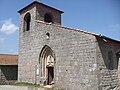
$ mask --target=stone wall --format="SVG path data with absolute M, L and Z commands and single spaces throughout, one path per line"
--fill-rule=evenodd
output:
M 18 68 L 18 81 L 22 82 L 21 78 L 23 78 L 25 73 L 26 75 L 27 73 L 28 77 L 26 77 L 26 79 L 23 80 L 26 81 L 27 78 L 28 81 L 29 82 L 35 82 L 34 79 L 35 78 L 34 73 L 32 70 L 36 67 L 35 66 L 33 63 L 33 67 L 30 65 L 32 65 L 31 62 L 31 58 L 27 56 L 31 56 L 32 54 L 27 50 L 29 50 L 30 42 L 32 41 L 29 41 L 33 39 L 29 38 L 31 36 L 30 32 L 35 29 L 35 23 L 36 13 L 36 9 L 35 5 L 32 5 L 31 7 L 24 9 L 26 10 L 21 11 L 20 16 L 20 28 L 19 35 L 20 33 L 19 38 L 19 53 Z M 28 31 L 24 32 L 25 27 L 24 26 L 24 18 L 27 13 L 30 13 L 31 19 L 30 27 L 30 31 Z M 31 67 L 33 68 L 31 70 L 30 66 Z M 24 42 L 23 40 L 24 38 Z M 29 79 L 30 77 L 30 81 Z M 25 60 L 27 61 L 24 61 Z M 30 72 L 32 73 L 29 73 Z
M 97 69 L 96 56 L 96 40 L 94 36 L 80 32 L 63 28 L 57 27 L 58 26 L 49 25 L 45 23 L 35 22 L 36 28 L 33 30 L 32 30 L 25 32 L 21 32 L 20 35 L 20 40 L 19 67 L 19 81 L 26 82 L 39 83 L 41 78 L 39 75 L 37 77 L 35 73 L 37 71 L 34 69 L 39 67 L 39 55 L 42 49 L 45 45 L 48 45 L 54 51 L 56 60 L 55 67 L 55 79 L 54 77 L 55 83 L 55 87 L 70 90 L 80 90 L 78 89 L 85 90 L 97 90 L 97 77 L 96 73 L 97 73 L 96 67 Z M 46 38 L 46 33 L 50 33 L 50 37 L 48 41 Z
M 101 38 L 97 38 L 98 45 L 97 48 L 97 55 L 98 71 L 98 78 L 99 90 L 107 90 L 114 89 L 118 87 L 118 79 L 119 81 L 118 76 L 118 67 L 119 61 L 117 57 L 116 51 L 120 49 L 120 43 L 107 39 Z M 112 56 L 109 56 L 109 51 L 111 51 L 113 53 Z M 112 62 L 110 62 L 110 58 L 109 57 L 113 58 L 112 59 Z M 112 67 L 114 68 L 111 68 Z

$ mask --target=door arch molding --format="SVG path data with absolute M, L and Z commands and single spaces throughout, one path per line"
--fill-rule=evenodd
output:
M 40 71 L 40 76 L 44 78 L 44 84 L 50 85 L 53 81 L 54 77 L 54 73 L 55 59 L 55 55 L 52 49 L 47 45 L 45 45 L 42 49 L 40 53 L 39 58 L 40 69 L 41 73 Z

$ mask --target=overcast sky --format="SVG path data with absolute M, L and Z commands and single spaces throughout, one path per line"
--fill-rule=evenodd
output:
M 63 26 L 67 26 L 75 28 L 78 28 L 83 30 L 100 34 L 110 37 L 114 39 L 120 40 L 120 0 L 37 0 L 39 1 L 46 4 L 60 9 L 64 11 L 64 14 L 62 14 L 62 24 Z M 34 0 L 0 0 L 0 53 L 18 54 L 19 38 L 19 14 L 16 12 L 19 10 L 33 1 Z

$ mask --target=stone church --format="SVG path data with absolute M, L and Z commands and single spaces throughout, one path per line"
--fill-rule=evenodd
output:
M 20 23 L 19 46 L 19 50 L 18 73 L 18 81 L 21 82 L 35 83 L 38 84 L 45 86 L 46 85 L 51 85 L 60 90 L 114 90 L 118 90 L 117 88 L 119 87 L 120 69 L 119 63 L 120 57 L 120 41 L 115 40 L 108 37 L 93 33 L 87 32 L 82 30 L 61 26 L 61 14 L 64 12 L 60 10 L 44 4 L 40 2 L 36 1 L 33 1 L 33 2 L 25 7 L 18 11 L 20 14 Z

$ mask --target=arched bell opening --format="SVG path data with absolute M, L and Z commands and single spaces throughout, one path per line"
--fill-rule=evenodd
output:
M 30 29 L 31 20 L 31 16 L 30 13 L 27 13 L 24 18 L 24 32 L 27 31 L 31 30 Z
M 44 22 L 50 23 L 54 23 L 54 18 L 52 14 L 50 13 L 46 13 L 44 16 Z

